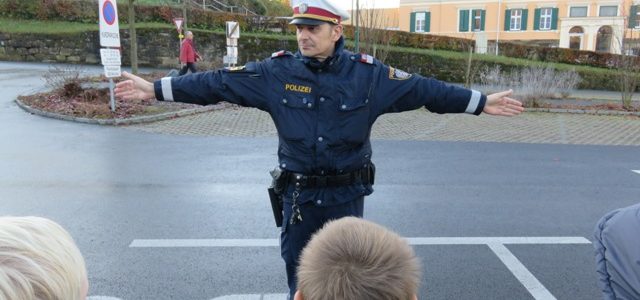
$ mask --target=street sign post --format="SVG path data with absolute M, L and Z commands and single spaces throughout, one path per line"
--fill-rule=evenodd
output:
M 227 22 L 226 23 L 226 34 L 228 38 L 238 39 L 240 35 L 240 31 L 239 24 L 238 22 L 229 21 Z
M 116 0 L 99 0 L 99 15 L 100 37 L 100 45 L 104 47 L 120 48 L 120 41 L 118 17 Z M 114 49 L 104 48 L 100 50 L 101 56 L 101 62 L 104 67 L 105 76 L 109 78 L 110 96 L 111 110 L 115 113 L 116 105 L 114 95 L 114 83 L 112 78 L 121 76 L 121 55 L 119 49 Z
M 179 49 L 178 53 L 180 53 L 182 44 L 182 39 L 183 41 L 184 36 L 182 32 L 182 27 L 184 20 L 183 18 L 174 18 L 173 21 L 176 26 L 178 32 L 179 42 Z
M 182 26 L 184 19 L 182 18 L 174 18 L 173 21 L 176 26 L 178 32 L 180 33 L 182 30 Z
M 117 9 L 116 0 L 99 0 L 99 13 L 100 35 L 100 45 L 104 47 L 113 47 L 120 48 L 120 42 L 119 27 Z
M 237 63 L 238 53 L 237 42 L 240 36 L 240 32 L 239 23 L 237 22 L 228 21 L 225 28 L 226 30 L 227 52 L 227 55 L 223 56 L 223 63 L 229 66 L 235 66 Z

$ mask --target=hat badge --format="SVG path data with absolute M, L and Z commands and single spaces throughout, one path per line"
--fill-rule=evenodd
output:
M 305 3 L 303 3 L 299 5 L 299 11 L 301 14 L 305 14 L 307 12 L 308 8 L 307 4 Z

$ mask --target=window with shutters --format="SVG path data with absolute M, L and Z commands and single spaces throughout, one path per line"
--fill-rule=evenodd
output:
M 600 6 L 599 12 L 599 16 L 604 17 L 608 17 L 617 16 L 618 14 L 618 6 Z
M 473 28 L 471 28 L 475 31 L 480 31 L 482 28 L 482 10 L 473 10 L 472 19 L 473 17 Z
M 636 5 L 638 6 L 635 6 L 635 15 L 631 17 L 635 18 L 635 23 L 634 21 L 635 26 L 633 26 L 637 29 L 640 29 L 640 5 Z
M 510 31 L 517 31 L 521 30 L 522 16 L 522 9 L 512 9 L 511 12 L 510 27 Z
M 485 31 L 485 22 L 486 14 L 485 10 L 479 9 L 473 9 L 469 10 L 459 10 L 459 32 L 478 31 Z
M 425 20 L 426 22 L 426 13 L 424 12 L 419 12 L 421 13 L 416 13 L 416 17 L 415 32 L 425 32 L 426 25 Z
M 571 7 L 570 10 L 570 17 L 586 17 L 588 12 L 588 7 L 584 6 L 579 6 L 581 7 Z
M 460 10 L 459 13 L 459 31 L 461 32 L 465 32 L 469 31 L 469 23 L 470 17 L 469 10 Z
M 539 29 L 542 30 L 549 30 L 551 29 L 552 19 L 552 12 L 553 12 L 552 8 L 541 8 L 540 11 Z

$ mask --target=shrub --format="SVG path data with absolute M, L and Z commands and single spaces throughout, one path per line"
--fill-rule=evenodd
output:
M 79 82 L 79 79 L 84 70 L 81 66 L 66 66 L 50 65 L 48 71 L 43 74 L 42 77 L 45 82 L 45 86 L 53 90 L 61 89 L 65 88 L 65 84 L 72 82 Z
M 577 87 L 580 81 L 580 77 L 575 70 L 564 72 L 557 72 L 553 67 L 531 67 L 510 72 L 503 72 L 499 66 L 491 68 L 486 68 L 480 75 L 481 89 L 487 93 L 491 93 L 510 89 L 514 89 L 515 96 L 523 101 L 526 106 L 533 107 L 539 106 L 539 101 L 545 98 L 554 98 L 557 94 L 561 94 L 564 98 L 568 96 L 571 90 Z

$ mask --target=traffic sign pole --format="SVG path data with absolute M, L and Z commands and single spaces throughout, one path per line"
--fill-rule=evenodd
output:
M 114 94 L 114 84 L 113 77 L 119 77 L 121 74 L 121 67 L 120 40 L 116 0 L 100 0 L 99 3 L 100 45 L 107 48 L 100 49 L 102 66 L 104 66 L 105 76 L 109 78 L 110 101 L 111 111 L 115 113 L 116 105 Z
M 179 35 L 178 34 L 179 40 L 179 47 L 178 52 L 180 56 L 181 47 L 183 41 L 182 26 L 184 22 L 184 18 L 173 18 L 173 21 L 175 25 Z M 179 64 L 181 68 L 181 62 L 179 58 Z
M 110 98 L 110 104 L 112 112 L 115 112 L 116 108 L 116 104 L 114 94 L 114 82 L 112 78 L 109 79 Z
M 223 57 L 223 63 L 229 67 L 234 66 L 237 64 L 238 51 L 237 46 L 237 42 L 240 36 L 239 23 L 235 22 L 228 21 L 226 23 L 227 51 L 227 55 Z

